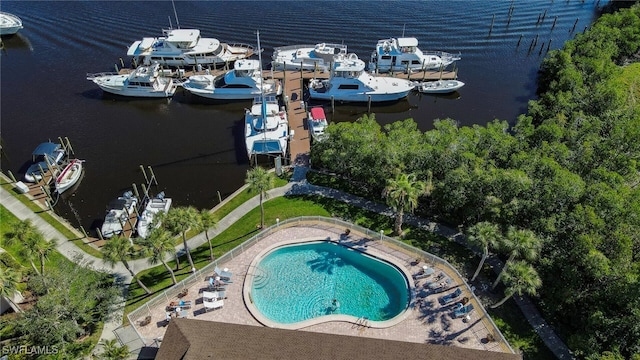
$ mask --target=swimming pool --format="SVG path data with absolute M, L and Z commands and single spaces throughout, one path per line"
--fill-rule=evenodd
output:
M 293 324 L 324 317 L 327 321 L 366 318 L 372 322 L 383 322 L 398 316 L 406 310 L 410 299 L 410 293 L 407 278 L 398 268 L 390 263 L 336 243 L 328 241 L 314 241 L 294 245 L 280 246 L 270 250 L 253 265 L 253 277 L 250 284 L 244 285 L 250 289 L 250 300 L 261 315 L 278 324 Z

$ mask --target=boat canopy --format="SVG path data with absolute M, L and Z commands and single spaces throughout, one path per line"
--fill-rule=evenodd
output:
M 409 37 L 411 38 L 399 38 L 397 39 L 399 48 L 400 47 L 416 47 L 418 46 L 418 42 L 417 38 L 413 37 Z
M 200 30 L 196 29 L 174 29 L 166 31 L 167 41 L 175 43 L 192 43 L 191 47 L 196 45 L 195 44 L 200 36 Z
M 39 144 L 36 148 L 32 153 L 33 158 L 34 157 L 43 156 L 48 156 L 51 158 L 55 158 L 56 153 L 61 147 L 61 145 L 56 143 L 48 142 L 47 142 Z
M 279 140 L 256 140 L 253 144 L 253 146 L 251 150 L 251 154 L 263 154 L 280 153 L 284 152 L 280 144 Z
M 324 111 L 322 107 L 315 107 L 311 109 L 311 116 L 313 120 L 322 120 L 326 119 L 326 117 Z

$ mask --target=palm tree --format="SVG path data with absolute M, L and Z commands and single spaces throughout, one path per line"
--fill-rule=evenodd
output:
M 113 268 L 118 261 L 121 261 L 125 267 L 130 273 L 132 277 L 136 280 L 138 284 L 147 294 L 151 294 L 151 292 L 134 273 L 126 260 L 135 252 L 133 246 L 129 239 L 121 235 L 116 235 L 107 241 L 105 245 L 101 249 L 105 262 Z
M 267 191 L 273 187 L 274 180 L 273 173 L 269 172 L 265 169 L 259 166 L 249 170 L 246 177 L 245 182 L 249 187 L 249 191 L 251 192 L 255 191 L 259 193 L 260 197 L 261 221 L 260 227 L 264 228 L 265 221 L 263 202 L 263 198 L 268 198 Z
M 520 229 L 510 226 L 502 243 L 502 247 L 506 249 L 510 255 L 494 283 L 492 286 L 492 290 L 497 286 L 506 270 L 516 258 L 531 261 L 536 259 L 540 251 L 542 244 L 541 240 L 530 230 Z
M 183 243 L 186 255 L 193 272 L 195 272 L 195 267 L 187 243 L 186 232 L 193 226 L 197 226 L 198 222 L 198 211 L 192 207 L 174 207 L 169 210 L 163 222 L 164 226 L 175 235 L 180 234 L 182 235 Z
M 491 308 L 495 308 L 501 305 L 515 294 L 521 296 L 525 293 L 532 295 L 536 295 L 537 289 L 541 287 L 542 282 L 537 272 L 530 264 L 525 261 L 514 261 L 508 268 L 503 276 L 506 287 L 505 293 L 505 297 L 497 303 L 491 306 Z
M 20 273 L 10 268 L 3 269 L 3 267 L 0 267 L 0 295 L 9 299 L 12 299 L 15 292 L 20 281 Z
M 423 195 L 429 195 L 431 192 L 431 180 L 426 183 L 422 181 L 418 181 L 415 174 L 406 174 L 402 173 L 397 175 L 395 179 L 391 179 L 387 180 L 387 185 L 384 189 L 382 195 L 387 199 L 387 203 L 393 210 L 396 214 L 394 229 L 396 235 L 401 236 L 403 231 L 402 227 L 404 211 L 413 212 L 417 206 L 419 197 Z
M 100 357 L 101 358 L 107 360 L 125 360 L 129 358 L 130 354 L 129 349 L 127 345 L 119 346 L 116 339 L 112 339 L 110 340 L 102 340 L 103 352 Z
M 502 241 L 502 233 L 497 225 L 489 222 L 479 222 L 472 226 L 468 230 L 468 238 L 469 242 L 482 248 L 483 252 L 482 258 L 471 280 L 474 281 L 479 274 L 489 253 L 489 248 L 498 248 Z
M 199 221 L 197 226 L 198 230 L 204 232 L 210 251 L 210 260 L 214 260 L 213 248 L 208 234 L 208 229 L 217 227 L 217 220 L 213 213 L 205 209 L 202 209 L 199 215 Z
M 39 272 L 34 262 L 35 256 L 33 249 L 29 246 L 27 244 L 31 242 L 30 238 L 36 233 L 37 233 L 37 229 L 33 225 L 30 219 L 26 219 L 21 221 L 14 225 L 13 231 L 6 239 L 5 243 L 10 246 L 16 243 L 21 244 L 20 250 L 20 254 L 24 257 L 29 260 L 35 272 L 39 274 Z
M 170 233 L 164 228 L 160 227 L 161 228 L 154 228 L 150 233 L 140 244 L 143 248 L 145 252 L 145 255 L 148 255 L 148 262 L 153 265 L 157 264 L 158 262 L 162 263 L 170 274 L 174 285 L 178 283 L 174 273 L 164 259 L 166 254 L 170 254 L 175 252 L 175 248 L 174 239 Z
M 34 245 L 38 242 L 44 241 L 42 234 L 35 231 L 26 234 L 26 238 L 22 243 L 22 245 L 19 251 L 20 255 L 29 261 L 33 269 L 37 275 L 41 275 L 41 273 L 35 265 L 35 261 L 39 256 Z
M 40 271 L 43 275 L 45 270 L 44 267 L 45 261 L 47 261 L 49 256 L 56 250 L 57 240 L 53 239 L 50 241 L 46 241 L 42 235 L 39 232 L 34 235 L 36 237 L 32 245 L 34 249 L 40 260 Z

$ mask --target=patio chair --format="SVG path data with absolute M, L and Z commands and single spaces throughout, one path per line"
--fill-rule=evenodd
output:
M 229 272 L 228 269 L 225 268 L 224 270 L 218 269 L 220 268 L 216 266 L 214 270 L 214 275 L 227 282 L 231 282 L 231 279 L 233 275 L 233 273 Z
M 223 307 L 224 305 L 224 300 L 219 300 L 211 301 L 205 298 L 203 298 L 203 304 L 206 312 L 210 310 L 215 310 Z
M 432 275 L 435 271 L 434 269 L 430 267 L 424 266 L 422 270 L 419 272 L 413 275 L 414 280 L 418 280 L 421 279 L 426 278 Z
M 431 282 L 427 284 L 427 287 L 432 290 L 442 290 L 444 289 L 452 283 L 452 281 L 450 278 L 446 277 L 436 282 Z
M 212 291 L 217 291 L 222 290 L 222 291 L 226 290 L 226 287 L 224 287 L 228 284 L 224 282 L 223 281 L 212 278 L 209 278 L 209 290 Z
M 457 298 L 462 294 L 462 290 L 459 288 L 458 287 L 455 291 L 449 294 L 445 295 L 441 297 L 440 302 L 443 304 L 447 304 L 453 301 Z
M 470 313 L 474 308 L 472 304 L 468 304 L 468 305 L 462 307 L 455 310 L 454 311 L 454 318 L 457 318 L 462 317 Z

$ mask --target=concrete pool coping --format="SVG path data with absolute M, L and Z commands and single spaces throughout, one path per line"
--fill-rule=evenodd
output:
M 387 328 L 398 324 L 406 319 L 409 314 L 410 307 L 415 301 L 415 286 L 410 272 L 395 258 L 373 248 L 367 247 L 363 249 L 357 248 L 346 241 L 342 241 L 341 237 L 337 239 L 329 237 L 322 239 L 315 237 L 285 240 L 268 246 L 255 256 L 248 269 L 244 279 L 243 290 L 243 299 L 248 310 L 255 319 L 262 324 L 269 327 L 276 328 L 295 330 L 328 322 L 346 322 L 358 325 L 366 326 L 372 328 Z M 293 323 L 280 323 L 272 320 L 263 315 L 257 308 L 254 303 L 251 294 L 251 289 L 255 273 L 251 270 L 257 268 L 258 263 L 269 253 L 274 250 L 282 247 L 313 242 L 331 242 L 336 244 L 367 255 L 379 261 L 382 261 L 396 268 L 404 277 L 408 293 L 408 301 L 405 307 L 399 314 L 388 320 L 380 321 L 375 321 L 356 317 L 351 315 L 341 314 L 326 315 Z

